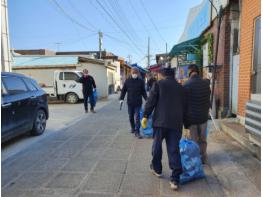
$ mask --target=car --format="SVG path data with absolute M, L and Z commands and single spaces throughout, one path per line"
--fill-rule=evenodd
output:
M 29 77 L 20 74 L 9 72 L 1 72 L 1 111 L 2 115 L 1 122 L 2 120 L 1 129 L 1 137 L 2 143 L 7 141 L 19 135 L 24 134 L 29 132 L 31 135 L 36 136 L 41 135 L 45 131 L 47 120 L 49 116 L 48 103 L 48 99 L 46 94 L 44 90 L 39 86 L 35 80 Z

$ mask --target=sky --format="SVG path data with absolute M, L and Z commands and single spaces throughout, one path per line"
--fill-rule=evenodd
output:
M 8 0 L 9 28 L 11 49 L 48 49 L 56 51 L 90 51 L 99 49 L 99 44 L 98 33 L 100 30 L 103 34 L 102 48 L 126 59 L 126 61 L 130 55 L 131 63 L 137 63 L 145 68 L 147 64 L 148 37 L 150 37 L 150 46 L 151 64 L 155 64 L 155 54 L 166 52 L 166 44 L 167 42 L 168 53 L 178 41 L 183 32 L 189 9 L 201 3 L 202 0 L 101 0 Z

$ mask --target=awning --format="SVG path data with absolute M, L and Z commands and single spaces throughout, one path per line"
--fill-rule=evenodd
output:
M 201 38 L 202 37 L 197 37 L 199 38 L 196 38 L 186 41 L 183 42 L 173 46 L 172 50 L 170 51 L 169 56 L 172 57 L 180 55 L 189 53 L 193 53 L 199 50 L 201 50 L 201 44 L 200 46 Z

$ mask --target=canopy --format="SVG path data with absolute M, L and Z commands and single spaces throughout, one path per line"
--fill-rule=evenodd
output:
M 197 51 L 197 50 L 201 50 L 200 41 L 201 41 L 201 37 L 197 37 L 199 38 L 196 38 L 186 41 L 183 42 L 173 46 L 172 50 L 170 51 L 169 56 L 172 57 L 179 55 L 190 53 L 193 53 Z

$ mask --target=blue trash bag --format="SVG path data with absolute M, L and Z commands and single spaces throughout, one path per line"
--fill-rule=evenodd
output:
M 152 120 L 152 115 L 150 115 L 147 122 L 147 126 L 144 130 L 141 126 L 140 128 L 140 132 L 143 136 L 148 137 L 152 137 L 153 135 Z M 140 121 L 142 120 L 143 116 L 143 109 L 141 109 L 140 112 Z
M 182 184 L 201 178 L 205 177 L 205 175 L 202 164 L 200 156 L 200 151 L 199 147 L 194 141 L 183 139 L 181 139 L 179 144 L 180 150 L 181 160 L 183 172 L 182 173 L 180 176 L 180 183 Z
M 93 104 L 94 108 L 95 107 L 97 100 L 98 94 L 97 96 L 97 92 L 98 91 L 94 90 L 92 96 L 90 98 L 90 104 Z

